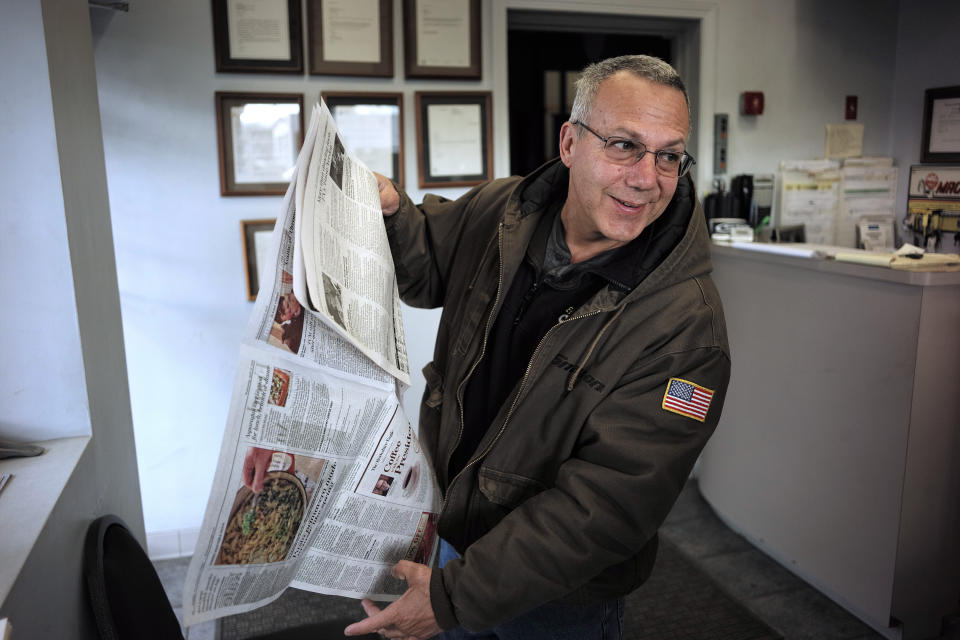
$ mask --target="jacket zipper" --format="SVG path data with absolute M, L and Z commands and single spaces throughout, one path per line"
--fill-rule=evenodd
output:
M 444 463 L 448 468 L 450 459 L 461 441 L 465 422 L 462 396 L 465 384 L 472 375 L 485 354 L 493 314 L 492 310 L 488 316 L 484 331 L 484 337 L 480 353 L 457 389 L 456 395 L 458 404 L 459 418 L 459 429 L 457 438 L 449 456 L 448 455 Z M 498 224 L 498 244 L 499 256 L 497 293 L 492 307 L 496 308 L 500 298 L 503 282 L 503 251 L 502 247 L 503 233 L 503 222 Z M 441 508 L 441 513 L 446 504 L 452 482 L 447 487 Z
M 522 299 L 513 322 L 513 326 L 518 326 L 528 306 L 535 297 L 540 285 L 540 281 L 535 281 L 531 287 L 528 290 Z
M 544 335 L 539 342 L 532 355 L 521 380 L 520 385 L 506 416 L 497 434 L 484 450 L 483 452 L 471 459 L 449 483 L 441 505 L 440 512 L 442 513 L 445 508 L 454 483 L 460 478 L 467 469 L 484 458 L 492 449 L 504 432 L 525 386 L 532 365 L 540 351 L 544 342 L 551 332 L 561 324 L 605 312 L 601 309 L 580 315 L 571 317 L 552 326 Z M 464 429 L 464 415 L 462 401 L 458 391 L 458 401 L 460 412 L 460 431 L 458 435 L 457 445 Z M 478 359 L 461 385 L 460 389 L 473 372 L 480 360 Z M 481 360 L 487 343 L 485 337 L 481 355 Z M 502 286 L 502 256 L 501 258 L 501 282 Z

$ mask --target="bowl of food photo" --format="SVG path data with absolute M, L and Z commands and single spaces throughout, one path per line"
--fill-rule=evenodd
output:
M 306 509 L 306 494 L 302 482 L 290 472 L 273 471 L 266 474 L 263 489 L 258 495 L 244 485 L 238 492 L 229 516 L 215 564 L 256 564 L 283 561 L 288 554 Z

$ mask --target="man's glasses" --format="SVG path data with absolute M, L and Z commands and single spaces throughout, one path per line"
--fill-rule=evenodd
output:
M 571 122 L 583 128 L 601 140 L 604 144 L 603 150 L 605 155 L 611 162 L 623 166 L 630 166 L 640 161 L 645 154 L 649 152 L 655 156 L 655 166 L 658 172 L 666 177 L 677 178 L 686 175 L 695 162 L 694 158 L 685 151 L 681 152 L 665 150 L 650 150 L 642 143 L 620 137 L 604 137 L 579 120 Z

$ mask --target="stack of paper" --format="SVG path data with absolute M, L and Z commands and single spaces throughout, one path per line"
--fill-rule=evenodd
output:
M 835 241 L 838 246 L 856 247 L 858 238 L 867 250 L 894 246 L 894 226 L 898 171 L 890 157 L 871 158 L 847 158 L 842 169 L 842 180 L 840 210 L 837 222 Z
M 805 229 L 805 239 L 807 243 L 835 245 L 835 226 L 839 208 L 841 176 L 840 163 L 834 160 L 781 161 L 778 178 L 779 204 L 777 218 L 777 227 L 802 224 Z

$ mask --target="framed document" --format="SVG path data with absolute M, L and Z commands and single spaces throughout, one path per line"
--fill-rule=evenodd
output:
M 463 186 L 472 186 L 489 180 L 492 176 L 492 123 L 491 92 L 416 92 L 416 120 L 418 155 L 419 188 Z
M 283 195 L 293 175 L 295 164 L 304 137 L 303 94 L 238 93 L 216 92 L 215 96 L 218 131 L 218 142 L 221 195 Z
M 243 251 L 245 275 L 248 300 L 255 300 L 259 289 L 259 273 L 268 258 L 273 229 L 277 219 L 241 220 L 241 225 L 243 241 Z
M 308 0 L 308 21 L 310 74 L 394 77 L 393 53 L 393 0 Z
M 929 163 L 952 162 L 960 162 L 960 86 L 927 89 L 925 93 L 921 162 Z
M 217 72 L 303 73 L 301 0 L 212 0 L 216 68 Z
M 370 169 L 386 176 L 402 186 L 404 181 L 402 93 L 365 93 L 323 92 L 321 96 L 331 112 L 344 143 Z
M 405 66 L 405 75 L 409 78 L 448 78 L 481 79 L 481 23 L 480 0 L 404 0 Z

